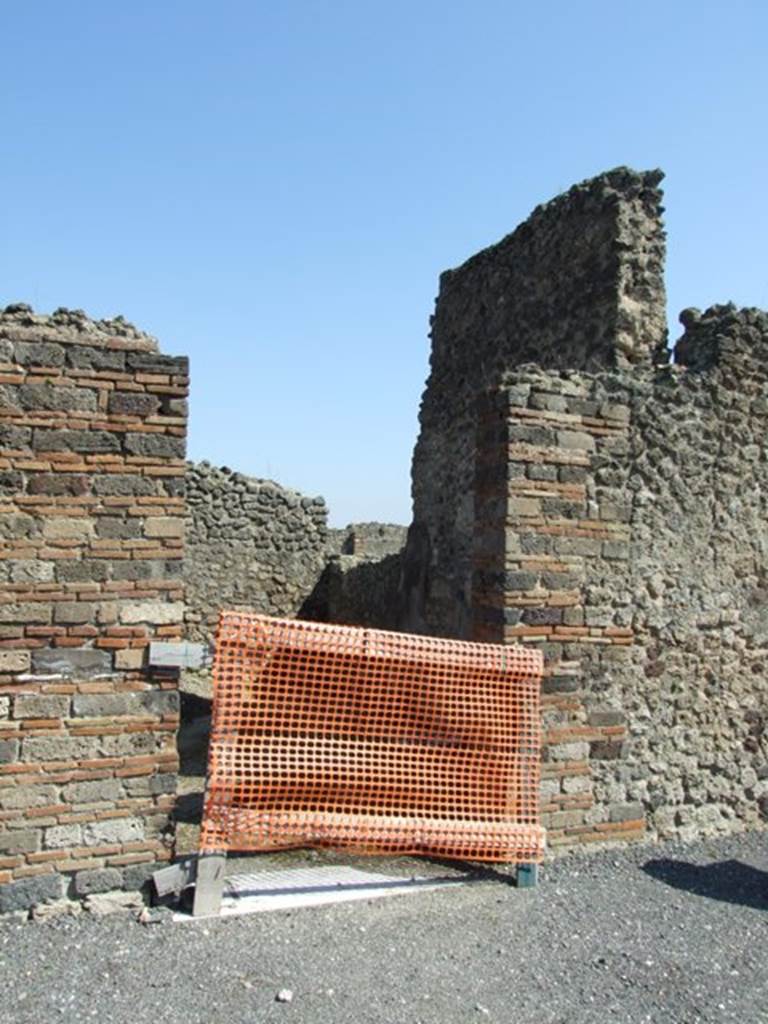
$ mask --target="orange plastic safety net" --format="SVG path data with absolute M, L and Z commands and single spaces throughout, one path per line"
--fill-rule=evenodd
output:
M 202 853 L 312 846 L 347 848 L 370 853 L 424 854 L 481 861 L 536 862 L 543 856 L 544 832 L 539 823 L 540 730 L 539 699 L 542 654 L 524 647 L 471 643 L 224 611 L 219 622 L 214 667 L 214 707 L 206 795 L 200 845 Z

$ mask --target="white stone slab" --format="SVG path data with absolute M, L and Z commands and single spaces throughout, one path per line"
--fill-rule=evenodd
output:
M 296 868 L 235 875 L 227 879 L 223 896 L 220 917 L 236 916 L 261 912 L 322 905 L 357 900 L 365 900 L 412 893 L 468 883 L 469 879 L 462 877 L 416 877 L 406 878 L 363 871 L 343 865 L 326 865 L 317 867 Z M 175 921 L 201 921 L 206 917 L 192 918 L 191 914 L 178 912 L 174 916 Z

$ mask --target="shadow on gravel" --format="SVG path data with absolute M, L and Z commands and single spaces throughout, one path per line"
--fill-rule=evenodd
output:
M 687 862 L 667 859 L 658 859 L 646 862 L 643 866 L 643 871 L 652 877 L 668 885 L 708 898 L 768 911 L 768 872 L 734 860 L 729 860 L 707 865 L 699 865 Z
M 467 881 L 493 881 L 508 885 L 516 885 L 516 875 L 514 871 L 508 872 L 494 868 L 487 864 L 481 864 L 464 860 L 444 858 L 433 856 L 424 856 L 422 859 L 436 866 L 445 867 L 462 873 Z

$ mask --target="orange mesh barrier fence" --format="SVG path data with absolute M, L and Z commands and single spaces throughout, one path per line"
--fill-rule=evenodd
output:
M 543 858 L 544 832 L 539 823 L 541 653 L 524 648 L 463 642 L 224 611 L 220 617 L 214 666 L 214 709 L 200 853 L 312 846 L 347 848 L 370 853 L 416 853 L 481 861 L 538 862 Z

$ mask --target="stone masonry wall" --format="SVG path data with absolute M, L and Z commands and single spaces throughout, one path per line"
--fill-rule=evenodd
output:
M 300 617 L 329 622 L 395 630 L 399 623 L 402 558 L 408 529 L 400 525 L 375 523 L 349 524 L 344 530 L 331 531 L 328 562 L 318 584 L 300 611 Z
M 69 898 L 84 898 L 95 906 L 110 889 L 138 890 L 153 868 L 170 857 L 168 822 L 176 785 L 177 674 L 150 669 L 145 652 L 151 638 L 180 638 L 183 629 L 182 546 L 184 506 L 183 488 L 188 376 L 187 359 L 159 355 L 156 342 L 121 320 L 93 322 L 79 311 L 59 310 L 50 317 L 37 316 L 20 304 L 0 313 L 0 810 L 0 912 L 52 912 L 74 908 Z M 127 904 L 138 898 L 127 891 L 122 897 Z
M 241 607 L 276 616 L 295 616 L 316 585 L 326 563 L 327 508 L 322 497 L 309 498 L 270 481 L 256 479 L 204 462 L 187 466 L 187 541 L 185 567 L 188 637 L 206 642 L 211 641 L 221 609 Z
M 477 451 L 477 505 L 474 588 L 475 634 L 480 639 L 541 644 L 545 650 L 543 810 L 551 847 L 656 836 L 689 838 L 764 826 L 768 815 L 768 622 L 765 429 L 768 412 L 768 317 L 759 311 L 717 307 L 702 316 L 690 310 L 682 317 L 688 327 L 675 352 L 689 364 L 594 375 L 526 369 L 510 373 L 507 386 L 483 399 Z
M 404 622 L 414 629 L 499 642 L 539 644 L 545 653 L 543 810 L 552 849 L 651 837 L 690 837 L 765 826 L 768 815 L 768 617 L 765 430 L 768 413 L 768 316 L 727 306 L 681 314 L 685 329 L 672 364 L 665 349 L 660 176 L 620 170 L 598 177 L 541 208 L 514 234 L 443 279 L 433 329 L 432 370 L 422 409 L 422 429 L 414 457 L 414 515 L 404 565 Z
M 660 171 L 640 173 L 620 168 L 573 187 L 568 193 L 538 208 L 514 233 L 442 276 L 432 328 L 431 369 L 420 412 L 421 429 L 414 454 L 412 478 L 414 513 L 406 557 L 401 625 L 417 631 L 467 638 L 471 631 L 471 551 L 474 517 L 473 489 L 475 420 L 478 394 L 497 386 L 508 368 L 531 361 L 543 367 L 569 367 L 593 370 L 652 363 L 664 348 L 666 337 L 663 275 L 664 235 L 660 220 Z

